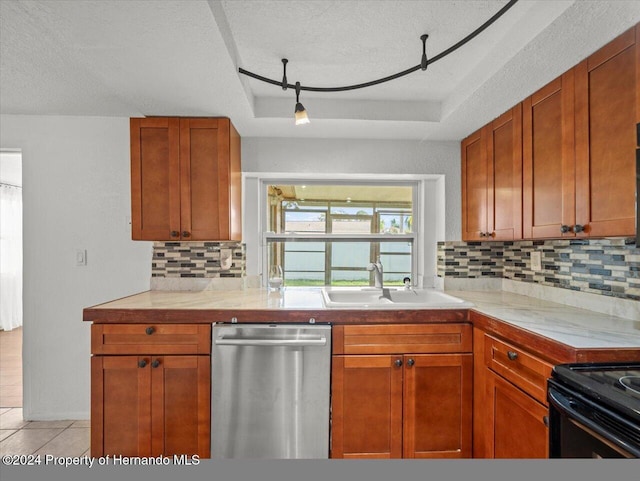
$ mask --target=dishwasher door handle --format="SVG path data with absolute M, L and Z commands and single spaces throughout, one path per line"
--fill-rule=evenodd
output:
M 327 344 L 327 340 L 324 336 L 305 339 L 275 339 L 253 338 L 226 338 L 223 336 L 215 339 L 215 344 L 220 345 L 247 346 L 323 346 Z

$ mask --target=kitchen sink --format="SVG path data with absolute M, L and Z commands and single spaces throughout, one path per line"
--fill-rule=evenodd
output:
M 451 309 L 472 307 L 473 304 L 435 289 L 425 289 L 359 288 L 324 287 L 322 291 L 323 301 L 326 308 L 354 308 L 387 309 L 409 308 L 414 309 Z

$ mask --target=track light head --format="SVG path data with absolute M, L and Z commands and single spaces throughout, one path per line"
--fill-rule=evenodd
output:
M 295 115 L 295 125 L 302 125 L 310 123 L 308 115 L 303 105 L 299 101 L 299 96 L 301 87 L 300 82 L 296 82 L 295 86 L 296 92 L 296 103 L 294 115 Z
M 296 103 L 295 112 L 295 125 L 302 125 L 310 123 L 307 113 L 304 107 L 300 102 Z

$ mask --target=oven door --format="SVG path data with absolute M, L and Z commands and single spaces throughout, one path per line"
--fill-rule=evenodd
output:
M 640 449 L 639 428 L 605 407 L 549 379 L 548 396 L 550 408 L 550 458 L 640 458 Z

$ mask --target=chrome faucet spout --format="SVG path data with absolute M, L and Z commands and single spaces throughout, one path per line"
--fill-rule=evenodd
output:
M 376 263 L 370 263 L 367 267 L 367 271 L 374 271 L 374 286 L 377 288 L 383 289 L 383 267 L 379 258 Z

